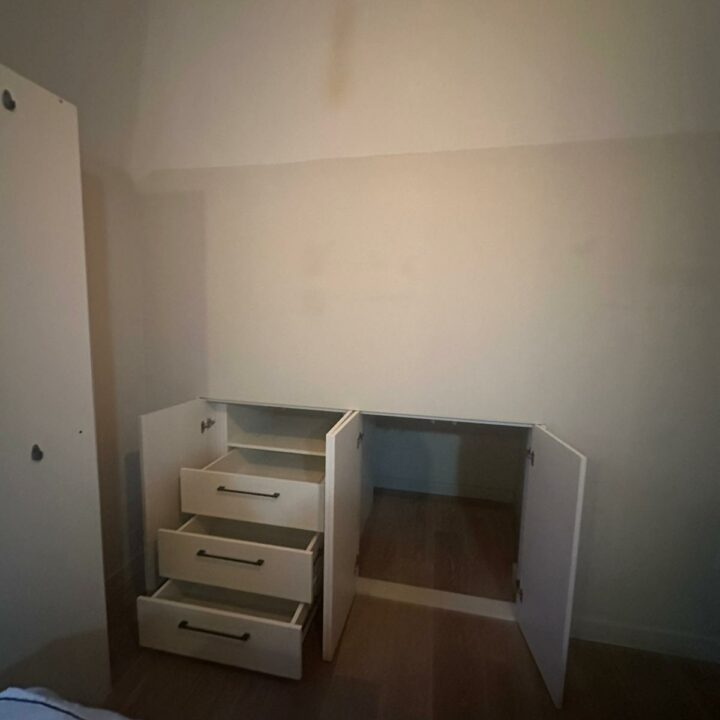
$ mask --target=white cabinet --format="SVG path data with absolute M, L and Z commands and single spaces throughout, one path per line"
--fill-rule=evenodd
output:
M 148 646 L 299 678 L 303 632 L 317 607 L 322 587 L 323 658 L 332 661 L 358 587 L 357 574 L 363 506 L 363 416 L 359 411 L 337 412 L 197 400 L 142 417 L 148 591 L 160 583 L 155 564 L 159 556 L 159 576 L 170 579 L 150 598 L 139 598 L 140 638 Z M 529 423 L 521 427 L 529 445 L 524 475 L 518 565 L 518 595 L 515 604 L 385 582 L 377 595 L 517 620 L 556 705 L 561 705 L 571 618 L 586 459 L 542 426 Z M 417 418 L 421 423 L 457 425 L 441 418 Z M 521 444 L 518 470 L 522 475 L 525 446 Z M 374 585 L 364 579 L 359 587 L 365 592 Z
M 168 579 L 151 597 L 138 598 L 140 637 L 142 645 L 291 677 L 301 677 L 301 641 L 323 593 L 324 619 L 324 655 L 331 660 L 354 597 L 354 566 L 359 538 L 360 437 L 359 414 L 196 400 L 143 416 L 141 420 L 146 549 L 147 589 L 154 592 L 162 577 Z M 329 540 L 331 553 L 322 555 Z
M 43 685 L 81 702 L 102 703 L 110 682 L 101 538 L 99 496 L 90 357 L 87 290 L 76 109 L 71 105 L 0 65 L 0 93 L 7 90 L 15 109 L 0 106 L 0 393 L 5 410 L 0 418 L 0 458 L 2 498 L 0 509 L 0 685 Z

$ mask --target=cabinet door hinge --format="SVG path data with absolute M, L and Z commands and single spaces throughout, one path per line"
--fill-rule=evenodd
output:
M 216 424 L 216 420 L 212 418 L 208 418 L 206 419 L 201 421 L 201 434 L 210 429 L 212 426 Z
M 528 458 L 530 462 L 531 466 L 534 466 L 535 455 L 534 451 L 530 448 L 528 448 L 526 452 Z
M 523 590 L 522 588 L 519 577 L 516 581 L 516 598 L 518 602 L 522 603 L 523 601 Z
M 357 437 L 356 446 L 356 448 L 359 448 L 363 441 L 364 437 L 364 433 L 360 432 Z

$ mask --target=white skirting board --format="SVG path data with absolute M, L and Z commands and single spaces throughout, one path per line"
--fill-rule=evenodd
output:
M 573 622 L 572 637 L 579 639 L 619 646 L 712 662 L 720 662 L 720 637 L 704 636 L 677 632 L 655 627 L 623 624 L 601 619 L 576 617 Z
M 478 597 L 462 594 L 362 577 L 357 577 L 356 594 L 383 599 L 431 607 L 481 616 L 507 621 L 515 621 L 514 603 L 510 602 Z

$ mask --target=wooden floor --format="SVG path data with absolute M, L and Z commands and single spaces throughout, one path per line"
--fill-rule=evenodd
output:
M 138 648 L 117 680 L 107 706 L 132 718 L 147 720 L 260 720 L 313 718 L 318 720 L 389 719 L 537 719 L 548 718 L 620 720 L 626 718 L 688 720 L 720 717 L 720 667 L 593 643 L 571 642 L 565 708 L 560 716 L 553 707 L 516 624 L 374 599 L 357 597 L 334 664 L 321 661 L 319 623 L 315 623 L 306 640 L 304 650 L 304 680 L 286 680 Z
M 482 500 L 376 489 L 372 511 L 363 534 L 360 556 L 360 575 L 365 577 L 501 600 L 513 601 L 514 597 L 512 566 L 517 556 L 518 533 L 513 505 Z

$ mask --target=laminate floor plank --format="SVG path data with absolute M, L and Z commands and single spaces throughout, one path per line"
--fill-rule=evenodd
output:
M 297 682 L 136 647 L 134 659 L 127 661 L 124 673 L 116 679 L 107 707 L 139 720 L 236 720 L 240 718 L 270 720 L 471 720 L 547 720 L 559 718 L 516 623 L 357 596 L 333 664 L 321 660 L 320 623 L 316 620 L 304 644 L 304 676 Z M 719 666 L 594 643 L 571 640 L 563 718 L 570 720 L 599 720 L 631 718 L 669 718 L 692 720 L 718 717 Z
M 517 557 L 518 533 L 514 508 L 511 504 L 475 499 L 375 489 L 373 508 L 362 537 L 360 556 L 360 574 L 364 577 L 501 600 L 513 601 L 514 596 L 512 566 Z

